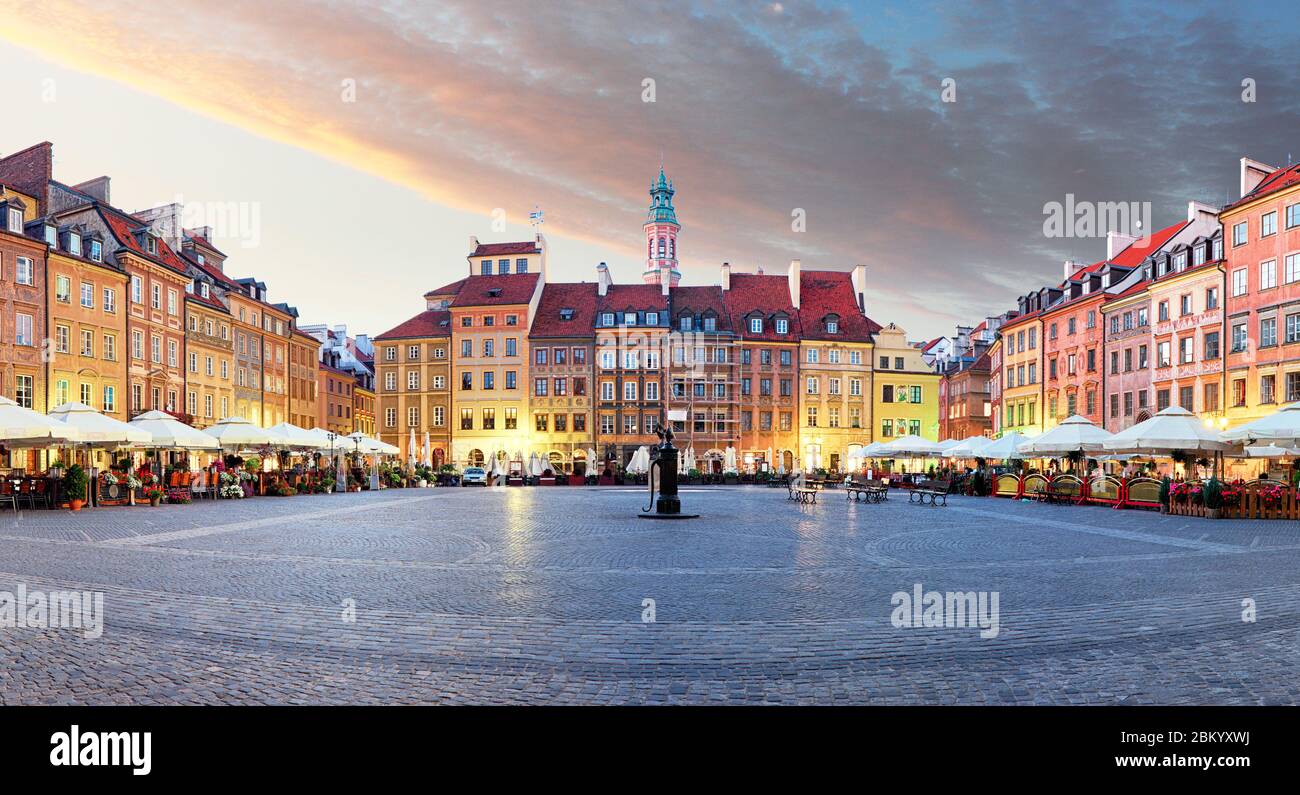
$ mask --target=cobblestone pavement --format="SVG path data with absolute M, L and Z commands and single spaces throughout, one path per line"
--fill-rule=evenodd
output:
M 94 510 L 0 514 L 0 591 L 90 589 L 104 592 L 105 629 L 98 640 L 72 629 L 0 628 L 0 703 L 538 703 L 1268 704 L 1300 702 L 1300 533 L 1294 523 L 1199 520 L 1101 508 L 1058 507 L 991 499 L 953 498 L 946 509 L 911 505 L 898 493 L 885 504 L 852 503 L 829 491 L 817 505 L 795 506 L 776 488 L 685 489 L 682 499 L 701 520 L 667 523 L 633 519 L 645 499 L 640 489 L 433 489 Z M 892 594 L 924 590 L 998 592 L 1001 628 L 995 639 L 970 628 L 894 628 Z M 1241 620 L 1247 597 L 1257 604 L 1257 622 Z M 654 599 L 655 623 L 643 623 L 644 599 Z

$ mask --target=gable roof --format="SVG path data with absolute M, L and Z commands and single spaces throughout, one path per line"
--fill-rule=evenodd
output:
M 425 293 L 423 297 L 427 299 L 436 296 L 456 296 L 466 281 L 465 277 Z
M 731 331 L 733 327 L 725 302 L 721 286 L 676 286 L 671 289 L 671 298 L 673 317 L 687 309 L 696 314 L 701 314 L 711 309 L 717 316 L 716 331 Z
M 613 284 L 608 287 L 605 296 L 599 297 L 597 308 L 601 311 L 621 311 L 629 309 L 640 310 L 665 311 L 667 307 L 667 297 L 663 295 L 660 286 L 649 284 Z
M 450 336 L 450 312 L 445 310 L 425 310 L 391 329 L 376 336 L 375 340 L 446 336 Z
M 745 339 L 796 342 L 800 339 L 800 312 L 792 305 L 787 276 L 744 273 L 733 273 L 730 277 L 730 289 L 724 291 L 724 303 L 734 329 Z M 785 314 L 790 320 L 789 334 L 776 334 L 774 324 L 766 321 L 776 314 Z M 765 318 L 762 333 L 751 332 L 745 319 L 756 311 Z
M 594 337 L 593 329 L 596 313 L 598 295 L 596 283 L 547 283 L 544 287 L 530 330 L 530 337 Z M 561 319 L 561 310 L 572 310 L 572 317 L 567 320 Z
M 1300 164 L 1297 164 L 1277 169 L 1264 178 L 1258 185 L 1241 198 L 1226 205 L 1221 212 L 1225 212 L 1229 210 L 1300 183 Z
M 856 294 L 853 288 L 851 273 L 836 271 L 803 271 L 800 276 L 801 326 L 802 339 L 855 342 L 869 342 L 881 326 L 862 314 L 858 306 Z M 826 332 L 822 319 L 831 314 L 838 315 L 838 332 L 833 334 Z
M 157 245 L 157 252 L 152 254 L 142 247 L 136 234 L 139 231 L 148 229 L 148 225 L 117 209 L 96 201 L 94 205 L 109 228 L 118 244 L 137 256 L 154 262 L 188 277 L 186 263 L 174 253 L 162 237 L 156 235 Z
M 487 276 L 471 276 L 466 278 L 451 303 L 452 307 L 463 307 L 526 304 L 530 301 L 540 277 L 538 272 L 519 274 L 507 274 Z
M 522 254 L 536 254 L 542 252 L 535 241 L 524 241 L 520 242 L 490 243 L 479 243 L 474 251 L 470 256 L 473 257 Z

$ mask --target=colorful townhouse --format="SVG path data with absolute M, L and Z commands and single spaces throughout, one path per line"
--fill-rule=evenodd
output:
M 531 356 L 529 371 L 532 446 L 545 454 L 554 473 L 586 474 L 591 463 L 588 459 L 595 446 L 593 401 L 595 324 L 598 296 L 596 283 L 546 283 L 528 333 Z
M 1043 383 L 1041 379 L 1042 351 L 1039 343 L 1042 330 L 1041 314 L 1049 296 L 1048 288 L 1020 297 L 1015 317 L 1008 320 L 998 332 L 1003 340 L 1001 353 L 1002 361 L 1000 407 L 1001 412 L 1001 433 L 1013 431 L 1034 436 L 1043 432 Z
M 459 465 L 485 465 L 493 455 L 504 462 L 530 452 L 528 375 L 529 351 L 528 332 L 545 284 L 545 243 L 540 233 L 535 240 L 524 243 L 482 244 L 471 238 L 474 249 L 468 258 L 471 275 L 461 282 L 450 304 L 453 366 L 452 407 L 453 420 L 452 461 Z
M 802 270 L 798 259 L 790 264 L 789 280 L 792 302 L 800 314 L 799 368 L 801 466 L 841 471 L 854 450 L 869 443 L 873 416 L 883 418 L 884 401 L 872 401 L 873 341 L 881 346 L 880 355 L 889 355 L 891 365 L 901 363 L 904 367 L 890 368 L 890 375 L 900 377 L 886 390 L 895 407 L 907 403 L 907 410 L 894 412 L 895 421 L 902 419 L 905 427 L 934 439 L 937 432 L 935 373 L 921 360 L 921 352 L 908 345 L 901 330 L 882 339 L 873 336 L 883 329 L 865 314 L 865 268 L 859 265 L 851 272 Z M 908 351 L 891 350 L 896 339 Z
M 667 336 L 666 346 L 669 353 L 667 407 L 680 446 L 694 448 L 698 459 L 687 464 L 712 473 L 722 473 L 726 449 L 739 444 L 739 383 L 737 377 L 739 347 L 724 302 L 722 288 L 717 286 L 695 287 L 674 285 L 669 293 L 671 330 Z
M 597 468 L 603 472 L 607 461 L 625 466 L 639 447 L 658 444 L 657 431 L 667 420 L 664 402 L 665 378 L 665 353 L 669 319 L 668 285 L 649 284 L 613 285 L 607 265 L 598 265 L 597 308 L 594 337 L 596 393 L 595 398 Z
M 887 442 L 899 436 L 916 435 L 934 441 L 939 441 L 938 384 L 941 375 L 925 362 L 922 349 L 908 343 L 905 330 L 892 323 L 875 332 L 872 415 L 877 419 L 874 441 Z
M 1005 416 L 1002 411 L 1003 399 L 1003 361 L 1004 339 L 999 329 L 988 349 L 989 367 L 989 378 L 988 382 L 990 421 L 990 434 L 995 438 L 999 437 L 1003 431 L 1003 425 Z M 1009 320 L 1014 317 L 1014 313 L 1008 312 L 1005 317 Z
M 1147 287 L 1152 322 L 1151 335 L 1152 354 L 1150 377 L 1154 412 L 1176 404 L 1213 422 L 1222 416 L 1223 300 L 1224 275 L 1217 252 L 1221 246 L 1221 232 L 1215 208 L 1191 201 L 1187 220 L 1176 225 L 1176 230 L 1161 246 L 1155 247 L 1145 266 L 1150 275 Z M 1127 350 L 1118 361 L 1122 368 L 1127 362 Z M 1135 367 L 1141 366 L 1142 353 L 1139 347 Z M 1134 410 L 1141 413 L 1140 396 Z M 1127 397 L 1122 397 L 1121 410 L 1127 403 Z
M 1300 400 L 1300 165 L 1277 168 L 1243 157 L 1240 162 L 1240 198 L 1220 210 L 1227 294 L 1225 307 L 1228 342 L 1226 361 L 1228 391 L 1225 425 L 1236 425 L 1269 414 L 1283 404 Z
M 9 185 L 9 159 L 0 164 L 0 210 L 5 215 L 0 230 L 0 393 L 26 408 L 43 409 L 47 402 L 42 342 L 47 336 L 47 238 L 29 236 L 27 228 L 40 212 L 40 199 L 30 188 L 22 189 Z M 11 466 L 25 467 L 30 455 L 26 450 L 10 453 Z
M 939 439 L 963 439 L 973 436 L 991 436 L 993 421 L 990 391 L 991 365 L 990 348 L 1003 317 L 989 317 L 974 327 L 958 327 L 947 351 L 933 360 L 941 375 L 938 385 Z M 922 354 L 926 359 L 926 351 L 923 347 Z
M 790 472 L 800 452 L 798 416 L 799 408 L 798 384 L 801 329 L 798 309 L 792 304 L 788 275 L 733 272 L 729 263 L 722 263 L 722 287 L 725 306 L 739 346 L 737 373 L 739 381 L 739 439 L 737 452 L 739 463 L 748 471 L 765 468 Z
M 425 293 L 425 310 L 377 336 L 375 360 L 377 431 L 381 440 L 399 447 L 408 455 L 410 434 L 414 430 L 418 445 L 423 445 L 426 433 L 429 440 L 429 459 L 436 468 L 450 462 L 452 420 L 451 407 L 452 358 L 450 306 L 464 280 Z

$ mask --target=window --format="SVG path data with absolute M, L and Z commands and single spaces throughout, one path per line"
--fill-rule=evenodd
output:
M 763 322 L 761 318 L 751 318 L 749 322 L 750 333 L 762 333 Z
M 1233 405 L 1237 407 L 1244 406 L 1246 402 L 1246 383 L 1245 379 L 1234 379 L 1232 386 L 1233 398 Z M 1264 399 L 1263 388 L 1263 379 L 1261 379 L 1261 402 L 1272 402 Z M 1272 375 L 1264 377 L 1271 379 Z M 1270 394 L 1271 392 L 1271 381 L 1270 383 Z
M 1204 335 L 1204 341 L 1203 345 L 1204 349 L 1204 360 L 1213 360 L 1219 358 L 1219 332 L 1209 332 Z
M 1265 347 L 1277 345 L 1277 323 L 1276 318 L 1261 318 L 1260 324 L 1259 347 Z
M 1180 364 L 1188 364 L 1194 362 L 1194 347 L 1195 339 L 1192 335 L 1179 339 L 1180 355 Z
M 1277 215 L 1276 211 L 1271 211 L 1261 215 L 1261 226 L 1260 237 L 1266 237 L 1275 234 L 1277 230 Z
M 22 313 L 15 314 L 15 344 L 23 346 L 30 346 L 34 345 L 33 331 L 33 315 Z M 19 376 L 26 377 L 30 382 L 30 376 Z
M 1239 246 L 1244 245 L 1247 241 L 1247 222 L 1243 221 L 1234 225 L 1232 232 L 1234 246 Z
M 82 330 L 80 333 L 80 356 L 94 357 L 94 333 L 90 330 Z
M 1286 228 L 1290 229 L 1300 225 L 1300 202 L 1286 207 Z
M 16 283 L 29 286 L 34 284 L 34 271 L 32 259 L 20 256 L 16 258 L 16 264 L 15 279 Z
M 1270 374 L 1261 376 L 1260 383 L 1260 403 L 1275 403 L 1275 375 Z M 1238 379 L 1234 384 L 1234 406 L 1244 406 L 1246 401 L 1246 385 L 1244 379 Z M 1241 384 L 1238 395 L 1237 383 Z
M 116 411 L 115 387 L 111 385 L 105 385 L 103 388 L 103 401 L 102 410 L 109 413 Z M 95 245 L 99 242 L 95 240 Z
M 1238 323 L 1233 326 L 1232 331 L 1232 341 L 1231 352 L 1235 353 L 1245 351 L 1247 347 L 1247 333 L 1245 323 Z
M 1240 268 L 1233 271 L 1232 276 L 1232 295 L 1235 297 L 1245 295 L 1248 289 L 1247 268 Z M 1160 319 L 1168 319 L 1163 317 Z
M 63 353 L 69 352 L 70 336 L 70 327 L 62 325 L 57 325 L 55 331 L 55 348 L 56 352 Z
M 70 303 L 70 279 L 66 276 L 61 275 L 56 277 L 56 281 L 55 300 L 61 303 Z
M 34 387 L 33 375 L 15 375 L 15 392 L 14 399 L 17 404 L 24 408 L 31 409 L 33 405 Z
M 1289 254 L 1285 256 L 1284 278 L 1286 283 L 1292 283 L 1300 280 L 1300 254 Z
M 15 208 L 8 208 L 8 228 L 10 232 L 22 234 L 24 223 L 23 211 Z

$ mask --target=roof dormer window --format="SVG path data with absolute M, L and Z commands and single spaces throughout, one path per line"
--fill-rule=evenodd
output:
M 55 226 L 51 224 L 46 224 L 45 227 L 44 239 L 47 244 L 52 247 L 57 247 L 57 230 Z
M 825 322 L 825 326 L 827 334 L 834 334 L 838 333 L 838 319 L 828 317 Z
M 7 227 L 9 232 L 20 234 L 23 232 L 23 223 L 24 219 L 22 210 L 18 208 L 10 207 L 7 213 Z
M 199 287 L 199 291 L 201 296 L 205 299 L 210 298 L 210 285 L 206 282 L 200 282 Z
M 102 242 L 96 239 L 92 239 L 89 246 L 91 259 L 97 262 L 101 262 L 103 258 L 103 253 Z
M 682 331 L 691 331 L 693 327 L 693 322 L 690 315 L 684 315 L 679 318 L 679 329 Z
M 778 318 L 775 322 L 776 333 L 782 335 L 787 334 L 789 327 L 788 320 L 783 318 Z
M 570 308 L 562 308 L 559 312 L 560 321 L 571 321 L 574 316 L 574 310 Z
M 763 330 L 763 323 L 762 318 L 758 317 L 749 319 L 749 329 L 751 333 L 761 334 Z
M 612 327 L 615 323 L 615 315 L 611 312 L 606 312 L 601 314 L 601 325 L 605 327 Z
M 151 235 L 146 235 L 146 248 L 149 254 L 157 254 L 158 249 L 156 236 Z
M 205 256 L 201 253 L 196 253 L 196 260 L 200 265 L 204 265 L 206 261 Z
M 68 250 L 73 254 L 79 256 L 82 254 L 82 249 L 81 236 L 76 232 L 70 232 L 68 236 Z

